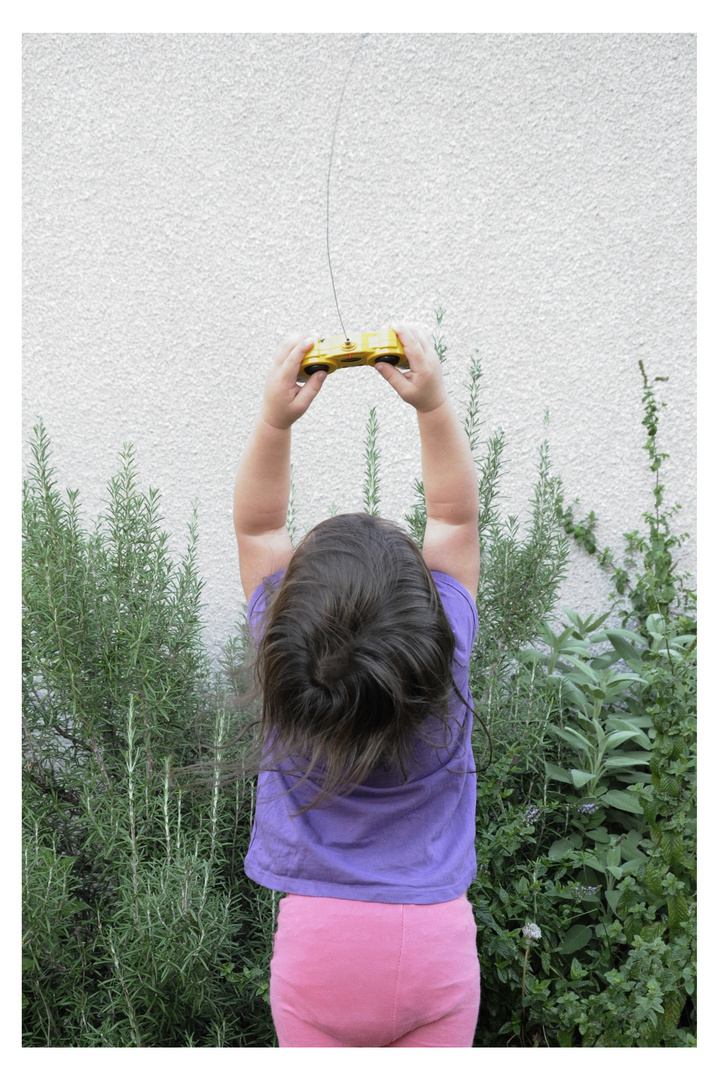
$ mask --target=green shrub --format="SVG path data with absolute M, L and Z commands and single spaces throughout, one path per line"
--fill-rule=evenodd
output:
M 500 431 L 484 437 L 481 415 L 481 362 L 470 360 L 465 419 L 479 475 L 482 572 L 478 598 L 479 627 L 469 678 L 477 713 L 493 737 L 491 756 L 478 724 L 477 878 L 468 891 L 478 924 L 483 1000 L 475 1046 L 686 1046 L 696 1040 L 696 627 L 693 594 L 671 558 L 683 538 L 674 536 L 657 475 L 664 456 L 656 448 L 658 408 L 644 370 L 644 406 L 656 508 L 645 519 L 646 533 L 628 532 L 625 564 L 596 549 L 593 513 L 576 525 L 550 466 L 547 445 L 540 446 L 534 496 L 523 521 L 501 517 L 497 506 L 505 438 Z M 213 668 L 202 640 L 201 582 L 197 573 L 195 520 L 183 559 L 171 560 L 156 491 L 139 491 L 132 452 L 127 446 L 108 492 L 107 510 L 90 531 L 82 525 L 77 491 L 60 495 L 53 478 L 47 434 L 38 424 L 23 500 L 23 1045 L 32 1046 L 275 1046 L 268 1001 L 269 964 L 279 896 L 245 878 L 242 868 L 254 810 L 255 781 L 220 783 L 222 767 L 239 752 L 210 749 L 235 735 L 245 717 L 230 705 L 231 680 Z M 568 609 L 560 626 L 554 614 L 571 536 L 601 560 L 612 575 L 618 612 L 584 618 Z M 363 506 L 380 513 L 380 424 L 374 409 L 367 425 Z M 420 481 L 405 524 L 420 543 L 427 515 Z M 192 788 L 172 782 L 182 767 L 202 763 L 210 771 L 207 785 Z M 227 671 L 243 658 L 247 630 L 241 621 L 227 648 Z M 297 535 L 294 484 L 288 526 Z M 439 331 L 435 341 L 443 361 L 447 351 Z
M 570 609 L 561 628 L 538 622 L 523 648 L 513 649 L 500 690 L 495 687 L 491 720 L 497 754 L 491 767 L 480 773 L 477 822 L 479 874 L 469 893 L 478 918 L 484 1001 L 477 1039 L 479 1045 L 670 1046 L 696 1045 L 696 597 L 668 555 L 684 539 L 671 533 L 672 512 L 664 513 L 657 470 L 666 456 L 656 451 L 657 406 L 645 372 L 642 368 L 650 469 L 654 476 L 655 511 L 644 516 L 647 533 L 628 532 L 626 564 L 619 571 L 611 553 L 599 557 L 613 575 L 620 625 L 609 629 L 610 612 L 584 619 Z M 594 554 L 593 513 L 577 528 L 563 509 L 564 529 Z M 542 930 L 540 939 L 525 941 L 521 929 L 532 922 Z M 477 686 L 487 679 L 488 669 L 479 653 Z
M 81 526 L 77 492 L 61 497 L 53 480 L 47 435 L 40 424 L 36 429 L 32 465 L 23 498 L 23 715 L 24 749 L 23 832 L 23 1045 L 92 1046 L 272 1045 L 273 1034 L 267 1001 L 267 957 L 273 929 L 272 896 L 243 877 L 241 862 L 251 823 L 252 784 L 227 790 L 216 784 L 198 795 L 175 788 L 170 781 L 171 768 L 198 760 L 202 740 L 223 741 L 237 720 L 221 708 L 201 634 L 201 586 L 196 567 L 196 529 L 192 522 L 186 555 L 177 566 L 170 558 L 160 523 L 158 492 L 138 492 L 132 452 L 125 448 L 119 472 L 110 483 L 107 511 L 91 534 Z

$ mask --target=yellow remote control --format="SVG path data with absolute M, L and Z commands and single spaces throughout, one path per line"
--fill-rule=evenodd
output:
M 410 368 L 402 345 L 393 329 L 388 328 L 375 332 L 367 332 L 347 338 L 337 335 L 319 339 L 301 362 L 298 380 L 303 382 L 316 371 L 325 371 L 329 374 L 338 369 L 368 365 L 374 366 L 378 361 L 384 361 L 403 368 Z

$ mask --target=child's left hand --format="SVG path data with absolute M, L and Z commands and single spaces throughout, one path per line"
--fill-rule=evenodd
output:
M 327 372 L 315 372 L 301 387 L 297 382 L 301 361 L 314 344 L 314 338 L 303 335 L 296 335 L 280 343 L 274 355 L 266 380 L 264 398 L 261 414 L 262 419 L 271 426 L 280 429 L 287 429 L 307 410 L 319 391 Z
M 426 334 L 420 330 L 402 324 L 394 323 L 393 327 L 404 349 L 410 370 L 406 373 L 386 362 L 379 362 L 375 365 L 376 369 L 392 386 L 401 398 L 413 406 L 419 413 L 432 411 L 447 401 L 447 394 L 443 385 L 441 364 L 434 346 Z

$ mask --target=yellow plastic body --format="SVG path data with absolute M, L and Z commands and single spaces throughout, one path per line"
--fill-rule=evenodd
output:
M 368 332 L 350 336 L 349 343 L 343 335 L 336 335 L 318 340 L 302 361 L 299 374 L 300 381 L 304 381 L 316 370 L 326 370 L 329 374 L 339 369 L 375 364 L 379 360 L 385 360 L 406 369 L 409 365 L 402 346 L 393 329 L 385 328 L 376 332 Z

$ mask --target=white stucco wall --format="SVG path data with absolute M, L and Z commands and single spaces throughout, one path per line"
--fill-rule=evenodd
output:
M 683 503 L 677 527 L 695 533 L 695 36 L 668 34 L 378 34 L 367 37 L 348 86 L 340 119 L 332 179 L 331 240 L 338 296 L 347 330 L 375 329 L 395 318 L 432 327 L 436 304 L 446 308 L 447 379 L 458 402 L 472 351 L 484 358 L 487 432 L 502 424 L 508 443 L 504 490 L 508 513 L 527 507 L 547 409 L 552 457 L 567 491 L 599 514 L 599 541 L 617 547 L 651 504 L 651 482 L 642 448 L 640 358 L 653 375 L 667 376 L 659 447 L 671 455 L 663 473 L 668 501 Z M 359 39 L 349 34 L 30 35 L 24 37 L 24 441 L 41 415 L 51 437 L 59 479 L 80 490 L 89 517 L 97 514 L 123 442 L 134 443 L 142 482 L 161 489 L 167 528 L 180 548 L 193 502 L 198 500 L 208 642 L 217 646 L 228 637 L 242 599 L 231 518 L 235 465 L 259 404 L 265 367 L 279 337 L 297 331 L 339 333 L 325 251 L 325 199 L 329 148 L 341 81 Z M 379 407 L 383 514 L 402 521 L 420 463 L 414 416 L 372 370 L 334 375 L 295 432 L 293 456 L 300 523 L 304 528 L 326 516 L 333 501 L 344 511 L 361 506 L 363 434 L 369 408 Z M 604 607 L 608 584 L 590 558 L 575 552 L 562 601 L 585 612 Z M 696 561 L 693 538 L 682 557 L 690 570 Z

